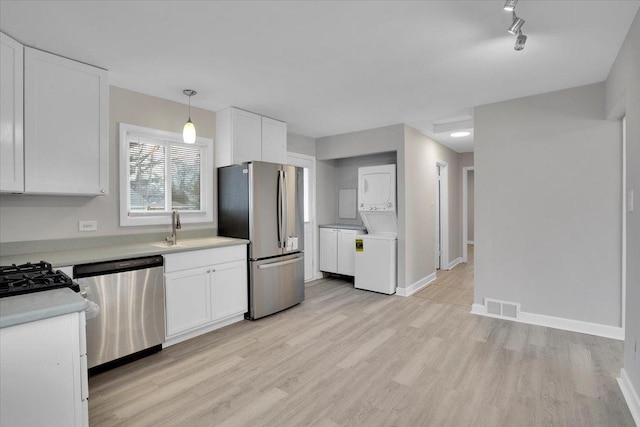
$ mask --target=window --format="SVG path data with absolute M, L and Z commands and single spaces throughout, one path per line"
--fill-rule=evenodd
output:
M 182 223 L 213 222 L 213 140 L 205 138 L 197 138 L 195 144 L 183 144 L 181 134 L 168 132 L 120 123 L 120 225 L 124 226 L 170 224 L 172 210 L 179 210 Z

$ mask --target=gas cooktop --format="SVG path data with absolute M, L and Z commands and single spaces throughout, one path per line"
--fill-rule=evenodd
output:
M 14 296 L 24 294 L 68 287 L 78 293 L 80 290 L 79 285 L 74 282 L 68 275 L 59 270 L 53 270 L 51 264 L 42 261 L 38 263 L 27 263 L 22 265 L 0 266 L 0 297 Z

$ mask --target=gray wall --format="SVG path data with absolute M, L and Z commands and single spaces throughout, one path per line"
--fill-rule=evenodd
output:
M 149 233 L 163 231 L 169 231 L 166 226 L 136 227 L 119 227 L 119 204 L 118 123 L 121 122 L 174 132 L 181 132 L 187 113 L 186 105 L 111 86 L 110 90 L 109 129 L 109 192 L 108 196 L 92 197 L 0 195 L 0 242 L 12 242 L 72 238 L 88 238 L 101 236 Z M 191 115 L 199 136 L 215 138 L 215 113 L 202 109 L 192 108 Z M 98 232 L 78 232 L 78 224 L 79 220 L 98 220 Z M 214 214 L 214 221 L 209 223 L 183 225 L 185 229 L 215 228 L 216 219 Z
M 336 185 L 335 192 L 333 196 L 336 201 L 335 212 L 335 222 L 346 224 L 359 225 L 364 225 L 359 213 L 356 213 L 356 219 L 351 219 L 339 218 L 338 214 L 339 212 L 339 189 L 356 189 L 356 196 L 357 198 L 358 180 L 358 168 L 363 167 L 388 164 L 397 164 L 396 152 L 390 152 L 371 155 L 339 159 L 335 161 L 336 169 Z
M 287 133 L 287 149 L 288 151 L 311 156 L 316 156 L 316 148 L 315 139 L 313 138 L 298 134 L 292 133 Z
M 626 213 L 627 226 L 626 239 L 627 244 L 626 265 L 626 307 L 624 368 L 637 394 L 640 394 L 640 355 L 636 355 L 634 351 L 635 345 L 640 346 L 640 272 L 640 214 L 640 54 L 640 13 L 637 13 L 608 78 L 606 85 L 606 112 L 609 118 L 617 118 L 624 114 L 627 120 L 626 126 L 627 132 L 626 166 L 627 174 L 626 186 L 628 191 L 633 189 L 635 196 L 635 208 L 633 213 Z
M 397 155 L 397 181 L 398 215 L 398 286 L 403 287 L 405 282 L 405 270 L 404 265 L 405 253 L 404 246 L 405 238 L 404 213 L 405 207 L 404 172 L 404 141 L 405 127 L 401 124 L 319 138 L 316 141 L 316 150 L 318 170 L 317 185 L 325 191 L 323 201 L 319 197 L 317 210 L 318 224 L 336 222 L 337 206 L 337 201 L 330 189 L 337 188 L 337 163 L 331 160 L 391 152 L 395 151 Z
M 450 193 L 449 228 L 450 261 L 461 256 L 459 196 L 460 186 L 460 172 L 457 153 L 430 139 L 412 127 L 402 124 L 316 139 L 316 152 L 318 160 L 318 223 L 337 222 L 337 189 L 352 182 L 358 166 L 387 163 L 392 159 L 390 152 L 395 152 L 397 169 L 398 225 L 398 287 L 406 288 L 424 279 L 435 271 L 435 225 L 434 208 L 436 160 L 446 161 L 449 166 L 449 189 Z
M 464 153 L 459 153 L 458 156 L 458 160 L 460 169 L 464 168 L 462 167 L 467 167 L 474 166 L 474 153 L 472 152 L 466 152 Z
M 486 297 L 522 303 L 521 311 L 614 326 L 621 326 L 621 193 L 621 132 L 619 123 L 604 120 L 605 84 L 601 83 L 477 107 L 474 114 L 475 146 L 475 221 L 477 225 L 475 252 L 475 303 L 482 303 Z
M 461 256 L 459 196 L 460 188 L 460 171 L 458 163 L 458 153 L 432 140 L 417 130 L 409 126 L 405 126 L 405 150 L 404 154 L 405 166 L 404 182 L 405 196 L 405 210 L 404 214 L 405 234 L 404 248 L 405 254 L 405 277 L 402 287 L 408 287 L 424 279 L 435 271 L 435 207 L 436 185 L 436 161 L 445 161 L 448 165 L 449 195 L 449 262 Z
M 337 159 L 381 153 L 400 150 L 404 142 L 404 125 L 399 124 L 384 127 L 319 138 L 316 141 L 316 154 L 318 160 Z

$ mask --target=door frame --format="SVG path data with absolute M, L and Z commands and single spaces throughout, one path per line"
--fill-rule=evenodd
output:
M 468 262 L 468 250 L 467 246 L 468 242 L 468 181 L 469 171 L 474 171 L 474 189 L 475 187 L 475 169 L 473 165 L 469 167 L 463 167 L 462 170 L 462 247 L 462 262 Z M 474 206 L 475 204 L 475 198 L 474 200 Z
M 627 143 L 626 120 L 626 113 L 622 118 L 622 180 L 622 212 L 621 235 L 621 252 L 622 257 L 621 262 L 621 326 L 623 330 L 625 330 L 626 313 L 626 297 L 627 279 L 626 275 L 627 265 L 627 209 L 627 188 L 626 184 L 627 174 Z
M 305 247 L 313 247 L 312 260 L 312 278 L 308 281 L 319 279 L 323 277 L 319 269 L 319 238 L 318 229 L 316 221 L 316 166 L 316 157 L 295 152 L 287 151 L 287 164 L 295 166 L 303 167 L 302 162 L 306 163 L 310 161 L 312 165 L 310 172 L 310 176 L 312 177 L 312 184 L 310 188 L 310 217 L 312 241 L 313 246 L 309 246 L 305 241 Z
M 436 168 L 436 173 L 435 208 L 436 206 L 435 217 L 436 225 L 435 232 L 435 255 L 436 271 L 440 263 L 440 270 L 449 270 L 449 191 L 448 178 L 449 166 L 447 162 L 438 159 L 435 164 Z M 440 243 L 440 262 L 438 264 L 438 243 Z M 438 177 L 437 169 L 438 165 L 440 168 L 440 176 Z M 438 240 L 438 229 L 440 232 L 440 242 Z M 441 184 L 438 187 L 438 178 Z

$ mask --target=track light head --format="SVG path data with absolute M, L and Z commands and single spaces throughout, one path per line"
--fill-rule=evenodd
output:
M 513 12 L 514 11 L 517 4 L 518 0 L 506 0 L 504 7 L 504 10 Z
M 510 27 L 508 28 L 508 32 L 514 35 L 518 35 L 521 30 L 521 27 L 524 25 L 525 21 L 524 19 L 517 17 L 514 13 L 514 18 L 512 23 Z
M 516 41 L 514 48 L 516 51 L 520 51 L 524 49 L 526 41 L 527 41 L 527 36 L 519 32 Z

